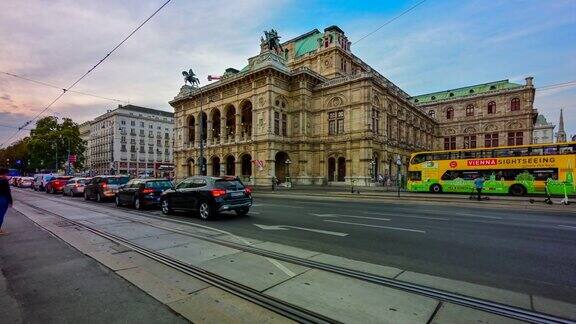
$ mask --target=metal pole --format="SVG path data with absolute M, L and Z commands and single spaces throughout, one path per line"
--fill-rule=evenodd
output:
M 58 155 L 57 140 L 55 143 L 55 172 L 59 171 L 58 170 Z
M 200 89 L 200 118 L 199 116 L 200 123 L 199 128 L 200 126 L 200 135 L 199 160 L 199 171 L 200 175 L 204 175 L 204 150 L 203 135 L 204 137 L 203 130 L 203 112 L 202 108 L 203 102 L 203 95 L 201 87 Z
M 71 167 L 70 154 L 71 154 L 70 147 L 70 137 L 68 137 L 68 160 L 67 175 L 70 175 L 71 171 Z

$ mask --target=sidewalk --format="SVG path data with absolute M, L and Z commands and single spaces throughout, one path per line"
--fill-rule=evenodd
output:
M 42 229 L 22 214 L 10 208 L 6 216 L 4 229 L 8 231 L 8 235 L 0 236 L 0 269 L 0 322 L 7 323 L 188 323 L 185 319 L 116 274 Z
M 474 199 L 469 199 L 470 194 L 440 193 L 442 194 L 406 192 L 403 188 L 398 196 L 397 188 L 393 187 L 354 187 L 353 194 L 350 186 L 299 186 L 291 188 L 277 187 L 275 191 L 272 191 L 271 187 L 263 186 L 254 186 L 253 191 L 255 196 L 260 196 L 287 195 L 296 197 L 301 196 L 314 197 L 339 198 L 370 199 L 379 199 L 394 202 L 410 201 L 431 202 L 446 202 L 478 205 L 478 201 Z M 554 202 L 553 206 L 544 204 L 545 197 L 541 196 L 529 197 L 519 197 L 503 195 L 488 195 L 489 199 L 481 202 L 482 205 L 513 205 L 517 206 L 521 205 L 530 208 L 541 208 L 548 209 L 563 210 L 571 212 L 576 211 L 576 198 L 570 197 L 571 204 L 566 206 L 558 203 L 562 198 L 557 197 L 552 199 Z M 530 199 L 534 199 L 534 203 L 530 203 Z
M 47 198 L 30 201 L 36 206 L 61 216 L 118 236 L 145 247 L 239 283 L 268 295 L 346 323 L 386 322 L 391 323 L 461 323 L 463 319 L 472 319 L 489 323 L 514 323 L 515 321 L 485 312 L 345 276 L 272 259 L 185 234 L 200 235 L 224 241 L 242 242 L 255 247 L 337 266 L 342 266 L 352 269 L 466 295 L 575 319 L 573 305 L 536 296 L 412 272 L 395 268 L 367 263 L 279 244 L 242 238 L 208 226 L 136 214 L 129 210 L 115 209 L 69 201 L 63 205 L 59 199 Z M 222 323 L 226 322 L 269 323 L 287 322 L 285 318 L 235 296 L 230 296 L 207 284 L 181 273 L 177 274 L 148 261 L 141 255 L 129 249 L 112 255 L 94 250 L 95 244 L 102 244 L 96 235 L 75 226 L 59 225 L 63 222 L 60 218 L 19 203 L 24 199 L 22 193 L 15 192 L 16 203 L 15 208 L 43 227 L 136 285 L 159 301 L 194 322 Z

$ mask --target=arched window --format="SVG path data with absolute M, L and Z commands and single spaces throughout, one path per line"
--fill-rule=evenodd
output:
M 511 101 L 510 107 L 511 111 L 516 111 L 520 110 L 520 99 L 518 98 L 513 98 Z
M 446 113 L 446 119 L 453 119 L 454 115 L 454 109 L 452 107 L 448 107 L 450 108 L 447 108 Z
M 474 116 L 474 106 L 471 104 L 466 106 L 466 116 Z
M 487 113 L 490 114 L 495 114 L 496 112 L 496 103 L 493 101 L 492 101 L 488 103 L 487 109 Z
M 429 112 L 428 110 L 428 116 L 432 118 L 435 118 L 435 112 L 434 110 L 430 110 Z

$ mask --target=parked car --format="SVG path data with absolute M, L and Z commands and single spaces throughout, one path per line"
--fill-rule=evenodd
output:
M 17 186 L 21 188 L 30 188 L 32 187 L 34 178 L 32 177 L 20 177 Z
M 109 199 L 113 199 L 120 186 L 124 185 L 130 180 L 128 176 L 120 175 L 106 175 L 102 176 L 96 176 L 92 178 L 89 182 L 85 184 L 84 191 L 84 199 L 86 200 L 95 199 L 98 203 Z
M 86 178 L 76 177 L 67 181 L 67 182 L 63 189 L 63 195 L 73 197 L 79 195 L 83 195 L 84 191 L 85 185 L 91 178 Z
M 161 194 L 166 190 L 172 188 L 172 184 L 169 180 L 163 179 L 147 178 L 131 179 L 126 185 L 120 187 L 115 198 L 116 206 L 126 205 L 127 204 L 132 206 L 137 209 L 142 209 L 147 206 L 159 206 Z
M 17 186 L 17 183 L 20 177 L 18 176 L 11 176 L 13 177 L 9 177 L 8 181 L 9 185 L 13 186 Z
M 73 177 L 70 176 L 55 176 L 45 185 L 45 189 L 46 193 L 54 194 L 63 192 L 63 189 L 68 180 L 69 180 Z
M 237 215 L 246 215 L 252 205 L 252 200 L 251 189 L 244 186 L 240 179 L 233 177 L 219 177 L 197 176 L 185 179 L 176 185 L 173 189 L 169 189 L 164 192 L 161 197 L 161 205 L 163 214 L 171 214 L 174 210 L 193 211 L 198 212 L 200 218 L 207 220 L 214 216 L 219 212 L 226 211 L 235 211 Z
M 34 182 L 33 186 L 35 191 L 44 191 L 46 184 L 56 175 L 50 174 L 36 174 L 34 177 Z

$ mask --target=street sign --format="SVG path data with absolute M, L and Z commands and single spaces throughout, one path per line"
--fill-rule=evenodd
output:
M 75 155 L 69 155 L 68 158 L 68 162 L 71 163 L 76 163 L 77 159 L 77 156 Z

